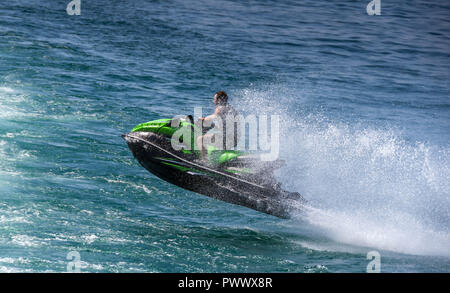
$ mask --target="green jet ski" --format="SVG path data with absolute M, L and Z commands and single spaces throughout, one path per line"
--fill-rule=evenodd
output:
M 293 210 L 298 208 L 304 201 L 303 197 L 297 192 L 290 192 L 283 190 L 274 178 L 273 171 L 283 166 L 284 162 L 280 160 L 265 162 L 260 159 L 260 155 L 233 150 L 218 150 L 213 147 L 208 147 L 208 164 L 203 163 L 200 159 L 200 152 L 195 149 L 196 136 L 200 133 L 191 115 L 184 118 L 160 119 L 137 125 L 130 133 L 122 135 L 134 156 L 143 167 L 156 176 L 168 182 L 191 191 L 230 203 L 243 206 L 281 218 L 289 218 Z M 176 143 L 174 148 L 174 135 Z

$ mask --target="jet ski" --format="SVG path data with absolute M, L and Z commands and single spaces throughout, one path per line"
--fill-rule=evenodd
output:
M 218 150 L 213 147 L 208 147 L 208 160 L 206 164 L 200 160 L 200 153 L 195 147 L 196 138 L 199 132 L 191 115 L 183 118 L 178 117 L 171 119 L 160 119 L 140 124 L 133 128 L 131 132 L 122 135 L 133 155 L 142 166 L 156 176 L 170 183 L 191 191 L 233 204 L 239 205 L 281 218 L 290 218 L 292 211 L 305 201 L 299 193 L 285 191 L 275 179 L 272 172 L 283 166 L 284 162 L 280 160 L 268 162 L 262 161 L 259 154 L 242 152 L 235 150 Z M 176 143 L 174 148 L 174 139 Z

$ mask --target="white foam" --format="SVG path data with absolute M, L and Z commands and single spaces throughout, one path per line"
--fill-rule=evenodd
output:
M 434 231 L 424 226 L 413 217 L 407 214 L 400 214 L 390 215 L 387 221 L 372 220 L 369 215 L 362 214 L 357 211 L 352 213 L 346 212 L 339 212 L 316 209 L 309 209 L 306 216 L 310 224 L 319 228 L 327 235 L 337 241 L 359 246 L 378 249 L 418 255 L 441 255 L 450 256 L 449 245 L 450 235 L 444 232 Z
M 291 151 L 298 159 L 294 162 L 301 166 L 303 176 L 296 178 L 291 175 L 289 181 L 310 196 L 312 204 L 318 208 L 310 210 L 307 218 L 311 224 L 321 228 L 332 238 L 341 242 L 413 254 L 450 255 L 450 235 L 448 231 L 448 214 L 450 189 L 448 181 L 450 175 L 447 163 L 449 160 L 448 151 L 433 147 L 427 147 L 423 144 L 409 145 L 393 133 L 389 131 L 364 129 L 352 131 L 346 127 L 330 125 L 321 131 L 304 124 L 305 132 L 300 134 L 304 141 L 290 141 Z M 290 174 L 299 174 L 298 165 L 291 165 Z
M 303 216 L 307 223 L 317 231 L 338 242 L 358 246 L 418 255 L 450 255 L 450 148 L 419 142 L 406 142 L 401 133 L 394 129 L 373 127 L 368 124 L 353 125 L 333 122 L 323 115 L 311 114 L 304 115 L 289 112 L 286 100 L 297 99 L 296 104 L 303 99 L 299 94 L 276 85 L 273 89 L 249 90 L 242 92 L 244 102 L 239 105 L 250 112 L 267 113 L 273 111 L 285 118 L 281 128 L 287 131 L 282 134 L 280 154 L 288 164 L 277 173 L 285 188 L 301 192 L 309 202 L 310 208 Z
M 98 239 L 98 236 L 94 234 L 90 234 L 92 235 L 84 235 L 81 237 L 85 243 L 91 244 L 92 243 Z
M 12 240 L 11 242 L 15 244 L 20 246 L 31 247 L 38 247 L 42 245 L 40 244 L 44 244 L 36 238 L 31 236 L 25 235 L 14 235 L 13 237 L 12 235 Z
M 9 93 L 13 93 L 15 92 L 14 89 L 7 87 L 0 87 L 0 92 Z

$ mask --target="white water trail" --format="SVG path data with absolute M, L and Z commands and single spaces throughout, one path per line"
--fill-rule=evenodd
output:
M 286 189 L 298 191 L 310 202 L 301 217 L 318 232 L 337 242 L 383 250 L 416 255 L 437 255 L 450 256 L 450 149 L 446 147 L 419 142 L 413 143 L 407 142 L 398 131 L 386 128 L 381 129 L 359 124 L 352 125 L 334 122 L 319 114 L 302 114 L 290 112 L 288 103 L 282 103 L 286 96 L 294 99 L 296 94 L 279 86 L 261 90 L 248 90 L 235 94 L 240 96 L 239 107 L 267 114 L 273 112 L 284 115 L 284 132 L 281 138 L 281 156 L 288 164 L 279 171 L 279 178 Z M 294 103 L 302 103 L 297 99 Z

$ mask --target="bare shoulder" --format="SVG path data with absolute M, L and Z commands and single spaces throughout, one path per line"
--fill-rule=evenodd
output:
M 225 112 L 226 108 L 225 106 L 217 106 L 215 110 L 214 114 L 219 115 Z

